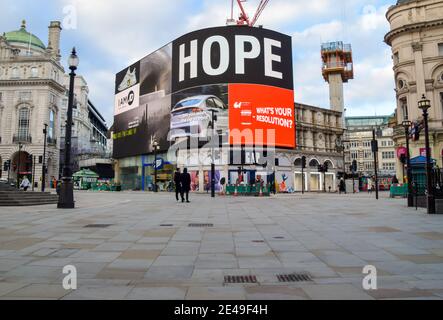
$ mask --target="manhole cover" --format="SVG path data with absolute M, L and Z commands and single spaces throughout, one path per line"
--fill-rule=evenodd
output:
M 257 279 L 256 276 L 252 275 L 247 275 L 249 276 L 225 276 L 224 278 L 224 282 L 227 283 L 257 283 Z
M 313 281 L 310 275 L 306 274 L 285 274 L 283 275 L 277 275 L 279 282 L 309 282 Z
M 201 224 L 193 223 L 188 225 L 190 227 L 202 228 L 207 227 L 214 227 L 214 224 Z
M 90 224 L 88 225 L 87 225 L 83 228 L 107 228 L 113 225 L 111 224 Z

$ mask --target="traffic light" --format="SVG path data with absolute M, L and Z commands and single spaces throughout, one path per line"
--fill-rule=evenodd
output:
M 351 168 L 351 171 L 356 172 L 358 168 L 357 163 L 357 161 L 355 160 L 353 160 Z
M 3 171 L 8 171 L 9 170 L 8 166 L 8 162 L 4 162 L 3 167 Z
M 400 161 L 403 165 L 406 164 L 406 155 L 405 154 L 401 154 L 400 159 Z
M 303 156 L 301 162 L 302 160 L 302 168 L 305 169 L 307 168 L 307 160 L 305 156 Z

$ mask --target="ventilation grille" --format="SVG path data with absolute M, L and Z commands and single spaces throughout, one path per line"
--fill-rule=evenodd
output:
M 240 283 L 257 283 L 257 279 L 256 276 L 252 275 L 247 275 L 249 276 L 225 276 L 224 278 L 224 282 L 227 283 L 233 283 L 231 284 Z
M 107 228 L 113 225 L 111 224 L 90 224 L 83 227 L 86 228 Z
M 306 274 L 285 274 L 283 275 L 277 275 L 279 282 L 309 282 L 313 281 L 310 275 Z
M 189 227 L 203 228 L 208 227 L 214 227 L 214 224 L 202 224 L 192 223 L 187 226 Z

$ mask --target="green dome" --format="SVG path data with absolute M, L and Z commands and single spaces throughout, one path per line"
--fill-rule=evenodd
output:
M 27 45 L 31 44 L 32 45 L 36 47 L 40 48 L 44 50 L 45 46 L 41 40 L 36 36 L 26 31 L 26 27 L 25 22 L 24 20 L 21 27 L 19 30 L 5 33 L 4 35 L 7 41 L 11 43 L 21 43 Z

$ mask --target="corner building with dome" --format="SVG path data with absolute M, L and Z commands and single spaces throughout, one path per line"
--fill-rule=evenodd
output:
M 60 62 L 60 36 L 62 28 L 60 22 L 56 21 L 51 22 L 49 26 L 47 46 L 36 36 L 27 30 L 26 23 L 24 20 L 19 30 L 0 34 L 0 177 L 3 181 L 9 177 L 12 182 L 19 180 L 26 176 L 35 183 L 36 188 L 41 188 L 43 155 L 44 149 L 44 124 L 48 125 L 47 134 L 46 157 L 47 174 L 46 186 L 52 177 L 58 178 L 59 166 L 59 148 L 57 144 L 60 136 L 60 120 L 61 106 L 66 90 L 63 83 L 64 79 L 64 70 Z M 10 160 L 11 165 L 9 170 L 5 171 L 5 163 Z

